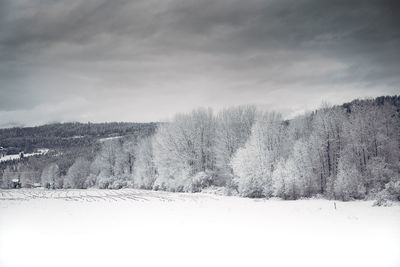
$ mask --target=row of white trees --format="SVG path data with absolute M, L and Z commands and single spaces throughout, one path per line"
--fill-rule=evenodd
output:
M 341 106 L 330 107 L 326 105 L 314 112 L 285 121 L 280 113 L 259 111 L 253 106 L 242 106 L 225 109 L 214 115 L 211 109 L 198 109 L 188 114 L 178 114 L 169 122 L 160 124 L 155 135 L 136 140 L 124 140 L 120 139 L 104 142 L 93 162 L 79 157 L 65 176 L 61 177 L 56 164 L 50 164 L 41 173 L 42 184 L 56 188 L 85 188 L 89 187 L 110 188 L 131 187 L 162 190 L 195 192 L 212 185 L 226 187 L 228 192 L 234 192 L 247 197 L 268 197 L 275 196 L 287 199 L 294 199 L 318 195 L 345 200 L 356 198 L 374 197 L 380 194 L 393 198 L 400 197 L 400 119 L 396 106 L 389 102 L 379 103 L 373 100 L 354 101 L 345 107 Z
M 345 200 L 352 198 L 361 198 L 389 192 L 394 193 L 396 198 L 400 196 L 400 159 L 399 138 L 400 128 L 398 112 L 395 106 L 389 104 L 379 105 L 371 101 L 362 101 L 352 105 L 349 111 L 342 107 L 322 108 L 311 114 L 298 117 L 286 124 L 275 113 L 268 113 L 260 114 L 252 129 L 251 137 L 244 147 L 240 149 L 233 158 L 232 163 L 236 181 L 240 194 L 244 196 L 277 196 L 287 199 L 296 199 L 300 197 L 308 197 L 318 194 Z
M 210 185 L 224 186 L 237 190 L 240 195 L 250 197 L 264 197 L 277 196 L 286 199 L 294 199 L 318 195 L 345 200 L 356 198 L 375 197 L 380 194 L 388 194 L 393 198 L 400 198 L 400 121 L 397 107 L 389 102 L 381 103 L 371 100 L 354 102 L 345 108 L 341 106 L 329 107 L 325 105 L 315 112 L 284 121 L 280 114 L 273 112 L 262 112 L 251 106 L 226 109 L 214 116 L 210 110 L 200 109 L 189 114 L 176 116 L 172 122 L 160 126 L 146 152 L 147 160 L 138 162 L 136 168 L 147 174 L 140 179 L 150 179 L 146 188 L 160 188 L 165 190 L 196 191 Z

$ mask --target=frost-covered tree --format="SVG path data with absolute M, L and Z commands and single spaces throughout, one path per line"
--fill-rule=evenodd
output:
M 290 198 L 289 192 L 290 180 L 293 178 L 292 175 L 291 169 L 287 168 L 287 165 L 285 160 L 281 159 L 277 164 L 272 176 L 273 184 L 274 195 L 281 198 L 286 199 Z
M 4 188 L 9 188 L 12 180 L 18 178 L 18 175 L 15 169 L 15 166 L 10 166 L 10 165 L 6 167 L 7 168 L 3 171 L 2 182 L 1 187 Z
M 41 183 L 43 187 L 55 189 L 56 188 L 63 188 L 63 180 L 60 176 L 60 173 L 58 165 L 54 163 L 52 163 L 44 168 L 41 174 Z
M 176 190 L 180 191 L 185 189 L 191 181 L 191 177 L 200 172 L 213 171 L 215 168 L 215 137 L 216 123 L 211 109 L 199 109 L 187 114 L 180 114 L 175 117 L 172 122 L 166 123 L 159 126 L 155 135 L 153 144 L 154 160 L 158 173 L 157 179 L 154 187 L 169 190 Z
M 133 186 L 134 174 L 134 170 L 136 157 L 137 143 L 136 139 L 129 139 L 124 141 L 124 142 L 120 144 L 120 148 L 116 150 L 116 159 L 114 169 L 114 180 L 112 184 L 111 183 L 111 188 L 118 189 L 129 186 Z
M 377 192 L 382 191 L 385 186 L 399 170 L 400 154 L 399 143 L 400 121 L 398 118 L 398 113 L 395 107 L 386 103 L 379 105 L 371 101 L 357 101 L 349 107 L 349 113 L 348 120 L 343 123 L 345 131 L 345 148 L 342 152 L 343 155 L 353 162 L 358 171 L 363 178 L 365 190 L 367 195 L 375 195 Z
M 218 180 L 216 184 L 221 185 L 225 185 L 230 183 L 233 176 L 233 171 L 230 165 L 230 162 L 233 156 L 239 148 L 244 146 L 250 136 L 252 127 L 256 116 L 256 106 L 239 106 L 230 108 L 224 109 L 218 113 L 217 118 L 216 145 L 216 168 Z
M 64 188 L 75 188 L 82 189 L 87 187 L 86 183 L 86 179 L 89 177 L 90 171 L 90 162 L 87 160 L 83 158 L 78 158 L 70 168 L 69 168 L 64 180 Z
M 307 190 L 306 181 L 307 177 L 303 176 L 304 172 L 301 168 L 301 166 L 296 162 L 294 158 L 290 157 L 286 161 L 282 159 L 278 162 L 277 166 L 274 171 L 273 176 L 273 181 L 274 195 L 281 198 L 286 199 L 297 199 L 307 195 Z
M 120 140 L 112 140 L 104 142 L 103 141 L 102 147 L 98 155 L 98 159 L 99 163 L 101 166 L 102 171 L 106 176 L 113 177 L 117 172 L 116 164 L 117 162 L 119 151 L 121 151 L 121 145 L 119 141 Z
M 272 184 L 272 175 L 280 157 L 282 143 L 282 139 L 284 135 L 284 127 L 281 115 L 273 112 L 271 113 L 265 113 L 258 116 L 256 121 L 253 126 L 250 138 L 244 148 L 239 149 L 234 156 L 231 163 L 235 176 L 234 181 L 238 186 L 239 193 L 243 196 L 256 197 L 271 196 L 273 191 Z
M 250 197 L 263 197 L 270 196 L 272 192 L 272 179 L 270 179 L 271 172 L 270 172 L 268 164 L 267 154 L 261 152 L 254 143 L 248 143 L 245 148 L 240 148 L 236 153 L 232 160 L 231 165 L 234 172 L 234 182 L 237 186 L 241 196 Z
M 315 167 L 319 181 L 320 193 L 325 194 L 328 179 L 329 180 L 334 180 L 337 174 L 339 154 L 342 147 L 343 131 L 342 126 L 345 119 L 345 111 L 339 107 L 330 107 L 325 104 L 313 114 L 313 126 L 312 133 L 310 137 L 310 141 L 313 148 L 312 154 L 317 158 L 318 162 L 315 162 Z
M 169 122 L 168 124 L 160 125 L 158 128 L 154 138 L 153 148 L 154 156 L 154 162 L 158 172 L 158 176 L 154 184 L 154 189 L 173 190 L 183 189 L 183 186 L 188 178 L 193 172 L 191 167 L 195 164 L 193 162 L 196 160 L 191 141 L 189 140 L 184 143 L 180 140 L 182 137 L 178 135 L 178 127 Z
M 349 200 L 353 198 L 360 198 L 364 197 L 365 191 L 364 183 L 361 174 L 356 166 L 352 161 L 345 157 L 341 157 L 339 161 L 337 178 L 334 182 L 334 193 L 335 197 L 344 201 Z
M 309 197 L 318 192 L 318 179 L 315 178 L 314 172 L 312 154 L 310 153 L 309 142 L 299 139 L 301 140 L 296 141 L 293 148 L 293 154 L 292 158 L 294 167 L 294 177 L 296 181 L 297 187 L 301 188 L 296 192 L 298 196 L 305 197 Z
M 128 185 L 128 180 L 132 180 L 133 176 L 134 152 L 134 145 L 131 140 L 127 140 L 124 144 L 121 140 L 117 139 L 118 140 L 108 140 L 102 143 L 102 145 L 98 153 L 90 166 L 90 176 L 88 177 L 86 182 L 87 186 L 97 186 L 100 188 L 111 188 L 118 189 Z
M 386 162 L 384 158 L 378 156 L 373 158 L 369 159 L 368 164 L 366 167 L 365 182 L 365 186 L 369 189 L 368 193 L 374 195 L 381 191 L 385 189 L 385 185 L 390 182 L 392 178 L 396 177 L 396 172 L 390 167 L 390 163 Z
M 134 170 L 134 186 L 138 188 L 152 189 L 155 181 L 157 177 L 157 171 L 154 162 L 152 137 L 147 137 L 140 140 L 137 146 L 135 158 L 136 158 Z

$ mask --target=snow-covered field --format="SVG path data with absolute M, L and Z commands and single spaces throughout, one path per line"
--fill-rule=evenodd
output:
M 23 189 L 19 190 L 0 190 L 0 267 L 27 266 L 53 267 L 59 266 L 239 266 L 400 266 L 400 206 L 382 207 L 372 207 L 372 202 L 336 202 L 337 210 L 332 201 L 318 199 L 293 201 L 250 199 L 202 194 L 169 193 L 128 189 L 120 190 L 60 190 Z
M 13 155 L 8 155 L 1 157 L 0 158 L 0 162 L 4 162 L 14 160 L 20 159 L 21 158 L 20 154 L 11 154 Z M 38 149 L 37 152 L 30 153 L 26 153 L 25 152 L 24 157 L 29 157 L 39 155 L 44 155 L 48 153 L 49 151 L 49 149 Z

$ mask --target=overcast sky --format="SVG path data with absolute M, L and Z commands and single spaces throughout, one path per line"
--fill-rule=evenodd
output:
M 139 0 L 135 1 L 111 0 L 0 0 L 0 127 L 15 125 L 36 125 L 50 122 L 79 121 L 154 121 L 163 120 L 178 112 L 184 112 L 200 106 L 213 107 L 216 111 L 227 106 L 246 104 L 256 104 L 265 109 L 281 111 L 288 117 L 318 107 L 324 100 L 336 105 L 357 98 L 400 94 L 400 6 L 397 0 L 352 0 L 332 1 L 310 0 Z

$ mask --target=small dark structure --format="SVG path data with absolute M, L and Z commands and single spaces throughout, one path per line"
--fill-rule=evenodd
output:
M 12 179 L 11 184 L 11 188 L 18 189 L 16 188 L 21 188 L 21 184 L 20 179 Z
M 7 154 L 7 150 L 1 146 L 0 147 L 0 158 L 6 156 Z

